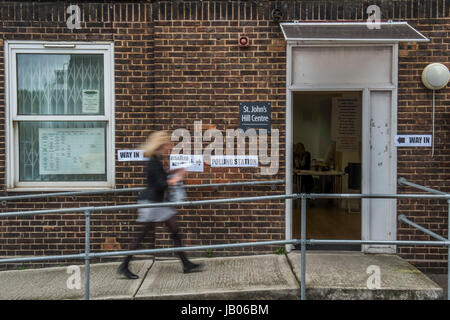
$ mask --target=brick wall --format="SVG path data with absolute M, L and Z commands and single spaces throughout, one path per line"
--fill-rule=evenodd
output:
M 273 128 L 281 128 L 283 121 L 285 60 L 279 31 L 275 25 L 269 28 L 267 22 L 261 23 L 262 33 L 260 43 L 252 43 L 260 52 L 253 55 L 253 50 L 238 52 L 235 45 L 238 32 L 228 28 L 244 28 L 233 23 L 218 23 L 206 20 L 200 23 L 183 21 L 168 22 L 165 17 L 160 17 L 158 3 L 80 3 L 82 15 L 81 30 L 68 30 L 66 24 L 66 4 L 1 3 L 0 53 L 1 115 L 4 121 L 4 40 L 89 41 L 115 41 L 115 133 L 116 150 L 138 148 L 152 130 L 171 130 L 184 127 L 193 131 L 194 120 L 203 120 L 204 130 L 215 126 L 225 133 L 225 125 L 237 126 L 237 103 L 243 99 L 259 99 L 273 101 Z M 275 203 L 227 204 L 180 209 L 179 222 L 185 245 L 191 245 L 277 239 L 284 239 L 284 205 L 280 201 Z M 0 256 L 74 254 L 84 251 L 84 216 L 77 214 L 66 214 L 3 219 L 0 223 Z M 126 249 L 140 227 L 135 223 L 136 211 L 94 213 L 92 217 L 92 251 Z M 96 206 L 135 203 L 135 195 L 119 195 L 47 198 L 36 200 L 9 202 L 1 212 L 49 208 L 54 209 L 76 206 Z M 189 174 L 187 183 L 212 183 L 269 178 L 257 176 L 258 169 L 206 169 L 204 174 Z M 232 187 L 188 192 L 191 199 L 219 198 L 284 192 L 282 186 L 273 191 L 268 187 Z M 144 181 L 142 163 L 116 163 L 116 188 L 142 187 Z M 155 247 L 171 246 L 172 242 L 163 224 L 158 224 L 142 247 Z M 3 186 L 3 195 L 12 195 L 5 188 L 5 156 L 1 157 L 0 182 Z M 273 52 L 267 53 L 269 32 L 277 32 Z M 185 31 L 191 31 L 194 26 L 201 33 L 202 39 L 181 35 Z M 249 248 L 246 252 L 272 252 L 273 248 Z M 275 85 L 270 85 L 274 80 L 268 80 L 269 71 L 279 75 Z M 243 249 L 224 250 L 219 254 L 233 254 Z M 284 178 L 282 168 L 274 179 Z M 259 71 L 258 61 L 265 63 L 265 67 Z M 216 32 L 221 32 L 224 39 L 216 39 Z M 226 56 L 231 50 L 235 50 L 232 59 Z M 161 43 L 166 36 L 168 43 L 165 48 Z M 2 140 L 0 147 L 4 152 L 6 146 Z M 175 52 L 166 58 L 167 51 Z M 195 82 L 204 82 L 200 88 Z M 203 59 L 201 64 L 194 59 Z M 233 113 L 232 121 L 228 113 Z M 264 75 L 265 79 L 256 77 Z M 273 70 L 277 66 L 281 70 Z
M 142 134 L 145 117 L 150 118 L 142 110 L 150 106 L 151 50 L 152 31 L 149 16 L 150 8 L 144 5 L 133 4 L 116 6 L 107 4 L 95 4 L 81 3 L 82 22 L 80 31 L 67 29 L 66 19 L 67 3 L 4 3 L 0 4 L 1 25 L 0 30 L 0 42 L 1 94 L 0 99 L 2 124 L 5 116 L 4 75 L 4 40 L 88 41 L 115 41 L 115 95 L 116 149 L 132 147 Z M 1 220 L 0 245 L 0 255 L 35 255 L 76 254 L 84 251 L 84 216 L 80 214 L 60 214 L 21 218 L 9 218 Z M 119 249 L 127 249 L 126 244 L 130 242 L 138 226 L 133 222 L 134 212 L 97 212 L 92 215 L 92 251 Z M 96 206 L 135 203 L 135 197 L 128 195 L 95 196 L 46 198 L 26 201 L 13 201 L 2 207 L 3 212 L 17 210 L 44 209 L 54 209 L 78 206 Z M 117 188 L 126 188 L 142 184 L 142 167 L 138 165 L 132 167 L 117 163 L 116 168 L 116 176 Z M 2 151 L 0 181 L 4 195 L 16 194 L 5 191 L 5 146 L 3 138 L 0 147 Z M 155 238 L 151 236 L 149 240 L 152 244 Z M 2 134 L 4 137 L 4 126 L 2 125 Z
M 0 136 L 0 182 L 4 195 L 11 195 L 5 189 L 5 164 L 4 119 L 5 115 L 4 40 L 89 41 L 115 41 L 115 112 L 116 149 L 136 149 L 152 130 L 186 128 L 193 133 L 194 121 L 202 121 L 204 131 L 213 127 L 224 133 L 227 128 L 238 128 L 238 102 L 243 101 L 270 101 L 272 105 L 272 129 L 280 129 L 280 171 L 273 179 L 284 179 L 285 121 L 285 76 L 286 72 L 285 43 L 279 26 L 270 20 L 270 12 L 276 4 L 284 11 L 284 21 L 365 21 L 367 5 L 380 5 L 383 20 L 404 20 L 431 39 L 431 43 L 400 45 L 399 60 L 398 133 L 403 134 L 431 131 L 431 92 L 421 84 L 420 73 L 429 62 L 449 63 L 449 16 L 450 4 L 448 0 L 356 1 L 199 1 L 79 2 L 82 14 L 81 30 L 69 30 L 66 25 L 66 3 L 0 3 Z M 223 205 L 182 208 L 179 220 L 185 244 L 191 245 L 284 239 L 284 202 Z M 0 220 L 0 255 L 66 254 L 83 252 L 84 244 L 84 219 L 81 215 L 67 214 L 20 219 L 10 218 Z M 449 139 L 448 89 L 437 92 L 435 151 L 433 159 L 428 150 L 402 148 L 398 150 L 398 175 L 420 184 L 448 191 Z M 135 222 L 136 211 L 97 213 L 93 214 L 92 251 L 125 249 L 139 228 Z M 1 208 L 2 212 L 17 210 L 134 203 L 135 195 L 122 194 L 90 197 L 63 197 L 11 202 Z M 397 211 L 447 237 L 446 203 L 437 201 L 416 201 L 400 200 Z M 189 173 L 188 183 L 207 183 L 267 179 L 258 175 L 258 169 L 211 169 L 205 165 L 205 173 Z M 400 254 L 425 270 L 443 271 L 446 266 L 446 250 L 442 248 L 399 248 Z M 251 188 L 235 187 L 231 188 L 195 190 L 188 193 L 192 199 L 200 199 L 282 193 L 284 188 L 255 187 Z M 143 186 L 142 164 L 116 162 L 116 188 Z M 164 226 L 158 224 L 143 246 L 170 246 L 172 242 Z M 399 239 L 428 239 L 418 232 L 399 224 Z M 250 47 L 242 48 L 237 47 L 237 39 L 242 33 L 250 37 Z M 242 248 L 239 253 L 270 252 L 275 248 Z M 219 254 L 234 254 L 239 250 L 222 250 Z M 409 192 L 413 190 L 399 186 L 399 192 Z
M 450 20 L 450 2 L 431 2 L 423 11 L 408 22 L 429 38 L 431 42 L 418 44 L 401 44 L 399 48 L 399 79 L 398 102 L 398 132 L 403 134 L 432 133 L 432 91 L 426 88 L 421 81 L 422 70 L 430 63 L 437 62 L 450 66 L 449 48 L 450 40 L 449 28 Z M 412 182 L 446 192 L 450 192 L 449 176 L 450 156 L 450 120 L 449 105 L 450 91 L 447 85 L 446 89 L 436 91 L 435 135 L 434 140 L 435 148 L 433 157 L 430 148 L 398 148 L 398 177 L 402 176 Z M 443 236 L 448 238 L 448 206 L 446 202 L 437 200 L 421 201 L 404 199 L 398 202 L 398 214 L 402 213 L 415 222 Z M 433 272 L 443 272 L 447 266 L 446 258 L 448 252 L 446 247 L 424 247 L 398 248 L 401 255 L 420 268 Z M 404 224 L 400 224 L 398 230 L 398 240 L 436 240 Z M 406 187 L 399 187 L 399 193 L 418 193 L 417 189 Z M 445 12 L 441 10 L 445 4 Z
M 238 107 L 240 101 L 272 101 L 272 128 L 280 130 L 280 141 L 284 141 L 285 73 L 285 47 L 279 27 L 261 16 L 261 8 L 251 3 L 237 2 L 187 2 L 183 3 L 171 2 L 161 2 L 155 5 L 156 15 L 154 19 L 154 83 L 155 87 L 154 102 L 155 110 L 163 110 L 164 114 L 163 127 L 170 129 L 183 127 L 192 130 L 195 121 L 201 120 L 205 130 L 215 128 L 225 135 L 226 129 L 238 127 Z M 284 239 L 284 204 L 270 204 L 262 203 L 224 204 L 215 207 L 191 208 L 179 219 L 186 228 L 186 244 L 192 245 L 222 243 L 231 243 L 239 241 L 276 240 Z M 196 181 L 201 183 L 229 181 L 250 180 L 257 178 L 259 170 L 255 168 L 206 168 L 204 173 L 195 175 Z M 240 34 L 246 34 L 251 39 L 249 48 L 239 48 L 237 42 Z M 167 234 L 158 233 L 156 243 L 168 244 Z M 198 194 L 198 198 L 215 198 L 217 194 L 210 192 Z M 267 252 L 267 248 L 255 247 L 240 250 L 247 252 L 262 250 Z M 246 194 L 237 190 L 225 196 L 243 196 Z M 275 178 L 284 179 L 284 170 L 281 169 Z M 284 167 L 284 161 L 279 165 Z

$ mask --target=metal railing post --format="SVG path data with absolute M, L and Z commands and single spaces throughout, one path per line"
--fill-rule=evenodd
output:
M 447 276 L 447 300 L 450 300 L 450 245 L 447 245 L 448 251 L 448 256 L 447 263 L 448 261 L 447 268 L 448 269 Z M 448 206 L 448 239 L 450 242 L 450 200 L 447 200 Z
M 90 217 L 91 213 L 88 209 L 85 212 L 85 286 L 84 299 L 89 301 L 90 297 Z
M 306 300 L 306 198 L 304 194 L 302 194 L 301 197 L 301 279 L 300 283 L 301 287 L 301 300 Z

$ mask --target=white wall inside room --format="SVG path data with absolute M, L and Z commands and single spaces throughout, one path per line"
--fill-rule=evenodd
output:
M 293 144 L 301 142 L 305 145 L 305 149 L 310 152 L 312 159 L 318 159 L 325 158 L 329 145 L 332 143 L 331 138 L 331 98 L 334 96 L 340 96 L 340 94 L 320 93 L 294 93 L 294 106 L 293 110 L 294 118 L 293 120 L 294 126 Z
M 295 92 L 293 102 L 294 106 L 293 111 L 293 144 L 301 142 L 305 145 L 305 149 L 311 153 L 311 159 L 325 160 L 329 149 L 333 142 L 331 137 L 332 105 L 332 97 L 361 97 L 361 92 Z M 339 169 L 343 170 L 349 162 L 361 162 L 361 154 L 360 150 L 357 152 L 346 152 L 338 153 L 341 159 L 337 164 L 341 164 Z
M 331 130 L 332 114 L 332 101 L 333 97 L 353 97 L 362 98 L 361 92 L 295 92 L 293 102 L 294 106 L 293 111 L 293 144 L 301 142 L 305 145 L 305 149 L 310 152 L 312 161 L 314 159 L 320 161 L 325 160 L 328 152 L 333 143 Z M 349 163 L 361 163 L 361 137 L 360 135 L 358 151 L 352 152 L 336 152 L 335 157 L 335 169 L 343 172 Z M 347 209 L 360 210 L 360 199 L 339 201 L 339 207 Z M 353 190 L 348 188 L 347 174 L 342 180 L 342 192 L 347 193 L 357 193 L 361 190 Z

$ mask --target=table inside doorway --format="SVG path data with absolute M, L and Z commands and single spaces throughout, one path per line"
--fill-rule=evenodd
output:
M 333 191 L 334 193 L 338 193 L 342 192 L 342 178 L 345 174 L 345 172 L 341 171 L 332 170 L 326 171 L 304 170 L 294 169 L 293 171 L 294 173 L 297 186 L 297 192 L 301 194 L 301 184 L 302 176 L 310 175 L 313 176 L 332 176 L 333 178 Z

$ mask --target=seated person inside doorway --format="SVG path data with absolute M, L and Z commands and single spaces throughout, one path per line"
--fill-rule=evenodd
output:
M 306 151 L 303 143 L 296 143 L 293 148 L 294 160 L 294 165 L 295 169 L 304 170 L 311 170 L 311 157 L 310 152 Z M 299 192 L 311 193 L 314 186 L 314 181 L 311 175 L 302 176 L 301 183 L 301 189 Z

